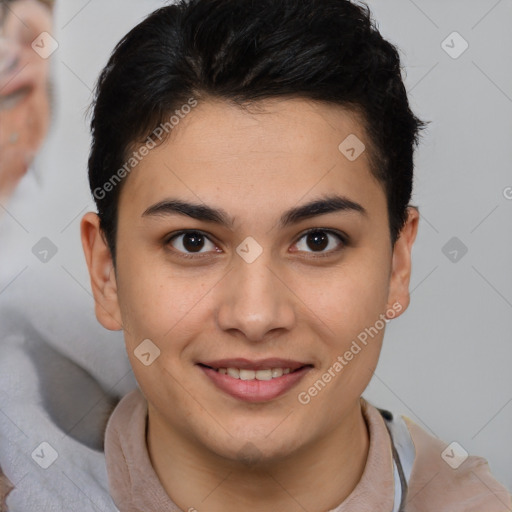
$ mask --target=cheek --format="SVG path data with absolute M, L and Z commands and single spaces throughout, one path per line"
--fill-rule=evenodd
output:
M 331 339 L 331 343 L 340 348 L 366 328 L 372 326 L 386 310 L 389 284 L 389 267 L 384 257 L 379 261 L 372 257 L 367 257 L 362 253 L 349 259 L 343 264 L 322 276 L 316 275 L 314 279 L 308 280 L 303 274 L 300 279 L 301 287 L 300 297 L 304 297 L 309 309 L 317 315 L 330 330 L 327 335 Z
M 350 272 L 340 272 L 339 278 L 329 281 L 329 287 L 325 293 L 316 295 L 312 302 L 315 312 L 330 329 L 322 339 L 323 348 L 319 346 L 319 350 L 325 349 L 322 366 L 300 390 L 302 394 L 297 396 L 298 404 L 306 404 L 312 416 L 324 416 L 326 425 L 336 421 L 340 414 L 363 393 L 371 379 L 378 362 L 386 325 L 381 315 L 385 315 L 387 308 L 387 296 L 388 282 L 386 265 L 372 265 L 350 266 Z M 325 403 L 329 404 L 327 412 Z
M 202 302 L 208 291 L 218 280 L 212 276 L 203 278 L 198 275 L 179 273 L 169 265 L 147 255 L 136 256 L 132 253 L 125 261 L 118 261 L 118 298 L 121 315 L 125 328 L 125 337 L 130 347 L 148 337 L 163 349 L 172 343 L 173 352 L 179 349 L 180 340 L 184 338 L 182 330 L 192 322 L 195 326 L 201 323 L 196 318 L 203 310 L 205 302 Z
M 46 90 L 42 87 L 34 90 L 29 102 L 27 102 L 27 109 L 25 113 L 27 120 L 27 130 L 29 138 L 28 145 L 32 151 L 36 151 L 40 145 L 48 129 L 50 120 L 50 114 L 49 101 Z

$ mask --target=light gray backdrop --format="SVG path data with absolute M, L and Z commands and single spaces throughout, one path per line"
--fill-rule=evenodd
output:
M 413 255 L 412 296 L 408 312 L 388 325 L 380 363 L 365 396 L 376 405 L 404 414 L 447 443 L 458 441 L 469 453 L 486 457 L 495 476 L 512 491 L 512 170 L 512 140 L 512 0 L 389 0 L 369 2 L 383 35 L 400 47 L 406 71 L 405 79 L 413 109 L 422 118 L 431 121 L 418 152 L 413 203 L 419 207 L 422 217 Z M 92 367 L 92 373 L 105 385 L 124 393 L 133 386 L 120 333 L 109 333 L 96 324 L 87 272 L 79 237 L 80 216 L 94 208 L 88 189 L 86 172 L 89 138 L 85 115 L 95 80 L 116 42 L 149 12 L 165 3 L 157 0 L 71 0 L 57 2 L 54 36 L 60 45 L 52 57 L 56 82 L 56 120 L 36 171 L 44 192 L 29 208 L 12 207 L 7 219 L 27 254 L 42 237 L 48 237 L 59 251 L 45 266 L 32 255 L 12 266 L 9 293 L 25 286 L 23 301 L 46 319 L 41 328 L 55 347 Z M 25 292 L 30 283 L 30 296 Z

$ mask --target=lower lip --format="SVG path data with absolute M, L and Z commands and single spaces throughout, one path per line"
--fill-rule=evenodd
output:
M 312 367 L 305 367 L 285 375 L 265 381 L 256 379 L 248 380 L 235 379 L 226 374 L 221 374 L 215 370 L 199 365 L 199 367 L 212 382 L 221 390 L 235 398 L 248 402 L 265 402 L 276 398 L 282 395 L 289 390 L 299 382 Z

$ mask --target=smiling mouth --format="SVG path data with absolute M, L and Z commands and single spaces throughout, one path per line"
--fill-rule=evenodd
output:
M 298 363 L 293 361 L 279 360 L 268 360 L 257 363 L 252 363 L 246 360 L 226 360 L 213 363 L 197 363 L 195 366 L 199 367 L 208 380 L 217 389 L 238 400 L 255 403 L 268 402 L 283 395 L 297 385 L 314 366 L 310 364 Z
M 295 369 L 288 367 L 283 367 L 265 368 L 256 370 L 252 369 L 246 369 L 234 367 L 222 367 L 216 368 L 200 363 L 198 365 L 213 370 L 220 374 L 229 376 L 234 379 L 239 379 L 245 381 L 256 380 L 263 381 L 267 381 L 279 378 L 285 375 L 296 372 L 307 367 L 312 367 L 312 365 L 305 365 Z

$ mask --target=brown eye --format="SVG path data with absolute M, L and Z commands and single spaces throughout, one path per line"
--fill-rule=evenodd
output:
M 326 253 L 335 252 L 341 249 L 345 244 L 345 239 L 339 234 L 333 231 L 316 228 L 305 233 L 302 236 L 299 240 L 305 239 L 305 242 L 300 249 L 300 240 L 296 245 L 300 251 Z M 338 239 L 338 243 L 331 241 L 335 238 Z M 330 250 L 324 251 L 330 246 Z
M 212 243 L 205 234 L 197 231 L 185 231 L 176 234 L 169 239 L 167 243 L 171 245 L 178 252 L 186 254 L 201 254 L 209 250 L 200 252 L 205 246 L 208 250 L 208 243 L 211 247 L 210 250 L 216 248 L 215 244 Z

